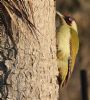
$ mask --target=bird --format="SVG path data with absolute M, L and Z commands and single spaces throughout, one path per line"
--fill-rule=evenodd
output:
M 61 87 L 63 87 L 67 85 L 68 81 L 69 80 L 74 68 L 76 58 L 79 48 L 79 43 L 78 30 L 77 25 L 75 19 L 71 16 L 66 15 L 62 15 L 60 12 L 56 11 L 56 15 L 58 16 L 60 25 L 56 28 L 56 41 L 57 57 L 57 65 L 59 73 L 58 77 L 59 81 L 60 88 Z

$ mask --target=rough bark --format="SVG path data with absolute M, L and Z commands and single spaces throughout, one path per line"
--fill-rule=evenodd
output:
M 18 52 L 16 61 L 15 66 L 17 66 L 13 68 L 9 77 L 8 82 L 10 85 L 7 87 L 9 88 L 8 93 L 8 99 L 6 100 L 57 100 L 58 96 L 58 89 L 57 78 L 58 72 L 56 60 L 56 49 L 55 30 L 55 12 L 54 1 L 52 0 L 33 0 L 31 3 L 32 6 L 33 12 L 33 16 L 34 20 L 32 20 L 32 16 L 30 7 L 32 7 L 29 4 L 28 6 L 28 0 L 24 0 L 26 1 L 24 2 L 29 13 L 30 18 L 32 22 L 34 22 L 37 29 L 36 30 L 32 35 L 32 32 L 28 27 L 24 25 L 24 24 L 15 14 L 16 19 L 18 23 L 18 27 L 17 28 L 19 36 L 19 40 L 17 44 L 17 48 Z M 36 33 L 37 35 L 37 37 L 35 37 Z M 39 32 L 37 30 L 38 28 Z M 12 25 L 13 27 L 13 22 Z M 33 35 L 34 34 L 34 37 Z

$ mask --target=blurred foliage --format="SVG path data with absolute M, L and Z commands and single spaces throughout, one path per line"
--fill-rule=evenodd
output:
M 57 0 L 56 3 L 56 9 L 62 13 L 62 14 L 66 14 L 70 15 L 74 17 L 77 23 L 78 27 L 79 35 L 80 43 L 80 47 L 76 63 L 75 68 L 75 69 L 71 78 L 69 82 L 68 86 L 64 91 L 62 95 L 62 99 L 60 100 L 81 100 L 81 93 L 80 78 L 80 71 L 81 69 L 85 69 L 87 71 L 88 77 L 88 90 L 89 100 L 90 98 L 90 78 L 89 80 L 90 74 L 90 27 L 89 29 L 90 25 L 90 0 Z
M 57 0 L 57 10 L 63 11 L 67 11 L 67 10 L 71 12 L 75 12 L 80 6 L 80 0 Z

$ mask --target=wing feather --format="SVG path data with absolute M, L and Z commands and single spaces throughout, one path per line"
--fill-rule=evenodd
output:
M 66 85 L 73 71 L 74 66 L 76 58 L 78 52 L 79 46 L 79 40 L 78 35 L 75 30 L 74 30 L 71 28 L 70 32 L 71 30 L 70 34 L 71 32 L 70 45 L 70 57 L 68 59 L 68 70 L 66 78 L 63 84 L 63 86 Z
M 79 46 L 79 39 L 78 34 L 75 30 L 71 28 L 71 32 L 69 33 L 71 33 L 70 46 L 70 55 L 72 60 L 71 67 L 71 73 L 73 70 L 76 58 L 78 52 Z

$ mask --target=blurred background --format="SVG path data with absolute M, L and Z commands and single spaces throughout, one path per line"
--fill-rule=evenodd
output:
M 80 46 L 78 55 L 74 71 L 70 80 L 68 84 L 67 88 L 64 89 L 64 92 L 62 92 L 61 98 L 62 96 L 61 100 L 82 100 L 81 91 L 80 73 L 80 72 L 82 69 L 86 70 L 87 74 L 88 84 L 88 93 L 89 99 L 87 100 L 90 100 L 90 0 L 56 0 L 56 9 L 62 13 L 63 14 L 68 14 L 74 17 L 75 18 L 78 25 L 79 35 L 80 42 Z

